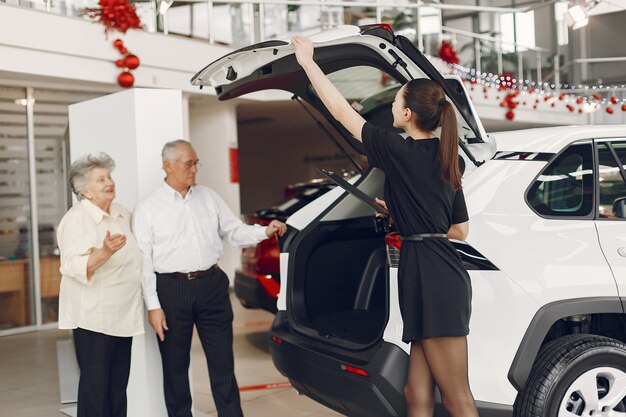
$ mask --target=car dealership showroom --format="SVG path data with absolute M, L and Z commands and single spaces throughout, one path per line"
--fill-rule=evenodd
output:
M 626 0 L 0 0 L 0 417 L 160 417 L 576 417 L 626 417 Z

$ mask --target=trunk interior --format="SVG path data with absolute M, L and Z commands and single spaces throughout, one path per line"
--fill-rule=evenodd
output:
M 366 345 L 379 339 L 386 323 L 388 312 L 388 296 L 386 251 L 383 232 L 375 228 L 373 212 L 351 196 L 346 196 L 324 217 L 329 219 L 318 222 L 305 232 L 307 237 L 302 239 L 292 254 L 294 258 L 291 286 L 291 309 L 300 331 L 321 339 L 333 339 L 334 343 L 359 346 Z M 368 190 L 374 182 L 369 175 L 358 187 L 370 195 L 383 195 Z

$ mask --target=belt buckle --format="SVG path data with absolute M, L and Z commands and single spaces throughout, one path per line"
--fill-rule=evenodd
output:
M 187 280 L 194 280 L 198 277 L 192 272 L 188 272 L 186 273 L 187 277 Z

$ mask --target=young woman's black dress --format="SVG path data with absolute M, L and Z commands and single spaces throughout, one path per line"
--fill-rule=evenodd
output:
M 468 215 L 462 190 L 454 191 L 449 182 L 443 178 L 440 172 L 439 143 L 438 138 L 415 140 L 403 137 L 391 131 L 366 123 L 362 130 L 362 137 L 370 165 L 381 169 L 386 175 L 384 196 L 395 225 L 401 236 L 428 233 L 447 233 L 451 225 L 468 221 Z M 403 341 L 407 342 L 430 338 L 468 335 L 471 309 L 471 286 L 470 279 L 455 248 L 446 238 L 438 237 L 415 241 L 403 241 L 399 264 L 399 301 L 404 324 Z

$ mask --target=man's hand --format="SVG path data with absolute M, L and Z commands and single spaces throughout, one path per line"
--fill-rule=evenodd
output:
M 307 38 L 298 36 L 294 36 L 291 40 L 295 48 L 295 53 L 297 61 L 303 68 L 309 63 L 313 62 L 313 52 L 314 48 L 313 44 L 311 40 Z
M 162 343 L 165 337 L 165 331 L 169 330 L 166 321 L 165 315 L 162 309 L 157 309 L 149 311 L 149 322 L 155 331 L 159 338 Z
M 287 228 L 285 224 L 284 223 L 277 220 L 272 220 L 265 230 L 265 232 L 268 238 L 274 236 L 272 235 L 278 234 L 278 236 L 283 236 L 286 232 Z

